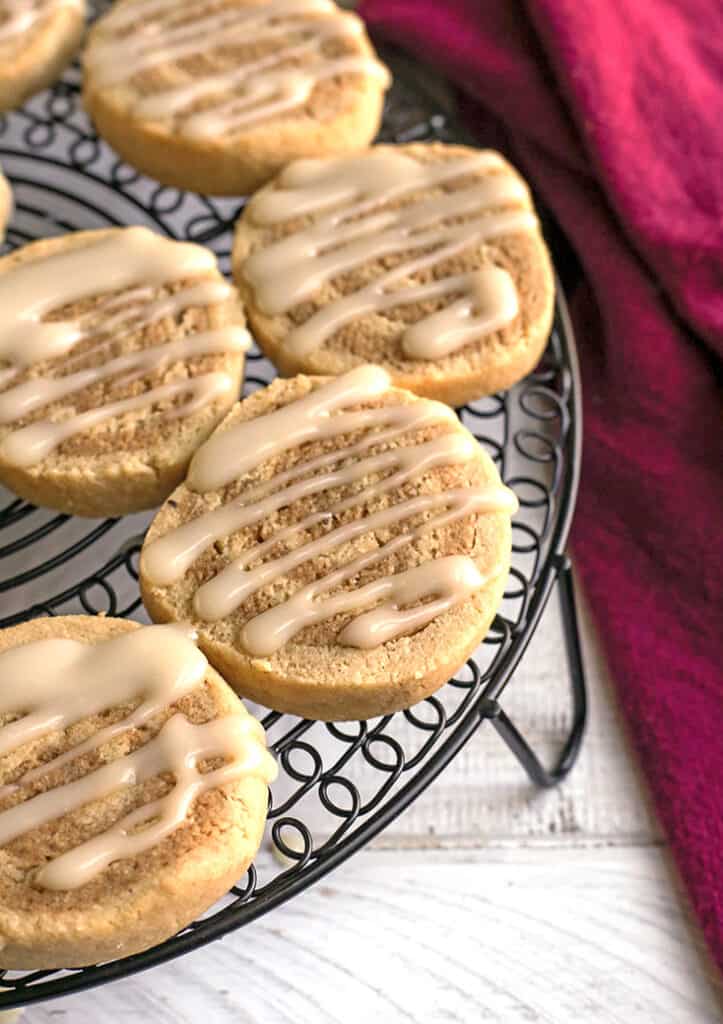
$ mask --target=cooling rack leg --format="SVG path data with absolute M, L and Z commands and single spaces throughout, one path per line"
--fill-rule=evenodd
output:
M 570 771 L 578 755 L 583 738 L 587 714 L 587 695 L 570 559 L 566 557 L 560 563 L 557 584 L 561 607 L 569 670 L 573 713 L 571 730 L 555 765 L 550 769 L 546 768 L 512 721 L 499 704 L 493 700 L 486 701 L 481 709 L 482 717 L 489 718 L 498 733 L 515 755 L 533 783 L 541 787 L 548 788 L 558 784 Z

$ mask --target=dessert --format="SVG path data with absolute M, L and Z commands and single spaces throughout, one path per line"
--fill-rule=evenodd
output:
M 238 396 L 248 338 L 235 290 L 221 278 L 213 253 L 199 246 L 176 242 L 140 227 L 74 233 L 33 243 L 0 259 L 0 481 L 31 502 L 85 516 L 119 515 L 159 504 L 182 479 L 193 452 L 226 413 Z
M 54 82 L 76 53 L 84 32 L 86 7 L 85 0 L 0 0 L 0 111 L 7 111 L 22 104 L 27 98 Z
M 84 103 L 100 134 L 131 164 L 165 184 L 211 194 L 242 194 L 259 186 L 291 159 L 359 149 L 369 144 L 379 127 L 383 96 L 391 78 L 376 58 L 361 20 L 329 0 L 119 0 L 91 29 L 84 57 Z
M 198 651 L 187 628 L 143 626 L 125 620 L 72 616 L 32 621 L 0 632 L 0 935 L 0 963 L 7 969 L 75 967 L 126 956 L 162 942 L 207 909 L 243 876 L 260 843 L 267 809 L 267 788 L 277 769 L 265 746 L 264 731 Z
M 13 205 L 12 192 L 9 184 L 0 167 L 0 244 L 4 239 L 7 225 L 12 215 Z
M 501 484 L 495 465 L 448 407 L 392 387 L 385 371 L 364 365 L 336 379 L 281 378 L 237 405 L 193 458 L 187 479 L 170 497 L 151 524 L 140 558 L 140 584 L 145 605 L 155 622 L 192 621 L 207 657 L 239 693 L 278 710 L 325 720 L 365 718 L 411 706 L 447 681 L 485 636 L 503 593 L 510 559 L 514 494 Z
M 367 361 L 385 367 L 396 385 L 455 406 L 510 386 L 534 368 L 546 344 L 553 316 L 554 284 L 551 264 L 525 182 L 500 155 L 492 151 L 436 143 L 374 147 L 354 156 L 296 161 L 251 199 L 237 226 L 232 266 L 256 340 L 283 374 L 337 375 Z

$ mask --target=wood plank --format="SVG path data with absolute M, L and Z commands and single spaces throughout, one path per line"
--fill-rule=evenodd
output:
M 145 1021 L 196 1024 L 200 1018 L 212 1024 L 367 1024 L 371 1020 L 383 1022 L 543 1024 L 715 1024 L 720 1012 L 677 905 L 663 851 L 649 846 L 581 849 L 487 850 L 468 854 L 365 851 L 308 893 L 223 941 L 139 977 L 25 1011 L 27 1024 L 97 1024 Z

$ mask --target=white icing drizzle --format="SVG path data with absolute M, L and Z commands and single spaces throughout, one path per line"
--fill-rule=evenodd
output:
M 206 373 L 191 379 L 160 385 L 137 396 L 108 403 L 100 408 L 87 411 L 58 422 L 44 421 L 32 423 L 9 434 L 0 445 L 0 452 L 5 460 L 14 466 L 27 468 L 40 462 L 54 451 L 62 443 L 75 435 L 116 417 L 164 402 L 170 402 L 182 395 L 189 395 L 188 401 L 164 412 L 166 418 L 177 418 L 191 415 L 203 407 L 230 394 L 234 387 L 234 381 L 225 373 Z
M 203 493 L 220 488 L 251 471 L 267 459 L 312 440 L 322 438 L 330 425 L 332 433 L 336 435 L 353 430 L 382 418 L 384 414 L 373 410 L 345 420 L 331 420 L 332 414 L 344 408 L 383 394 L 390 386 L 388 373 L 376 367 L 364 366 L 329 382 L 300 399 L 266 415 L 241 422 L 226 430 L 217 432 L 197 450 L 190 465 L 187 480 L 189 488 Z
M 65 354 L 81 337 L 79 325 L 72 321 L 47 322 L 42 318 L 52 311 L 88 298 L 145 284 L 155 286 L 213 271 L 216 266 L 215 257 L 210 251 L 199 246 L 171 241 L 141 227 L 131 227 L 112 234 L 89 244 L 65 249 L 43 258 L 25 262 L 0 275 L 0 307 L 3 311 L 3 320 L 0 326 L 0 359 L 24 367 Z
M 152 301 L 153 288 L 215 271 L 214 254 L 199 246 L 174 242 L 142 228 L 128 228 L 92 243 L 20 265 L 0 276 L 0 305 L 5 317 L 0 329 L 0 358 L 11 365 L 0 373 L 0 424 L 13 422 L 85 389 L 112 379 L 117 386 L 204 355 L 245 351 L 249 344 L 248 331 L 236 325 L 196 333 L 165 344 L 151 346 L 100 361 L 94 366 L 78 370 L 72 356 L 63 362 L 63 377 L 50 370 L 12 384 L 20 372 L 69 353 L 82 342 L 95 341 L 79 359 L 104 357 L 124 337 L 183 314 L 186 309 L 229 301 L 234 291 L 222 280 L 203 280 L 166 297 Z M 188 394 L 188 402 L 170 411 L 171 416 L 185 415 L 229 393 L 235 382 L 225 373 L 205 373 L 192 378 L 163 383 L 131 398 L 106 402 L 99 408 L 73 414 L 56 422 L 43 419 L 9 433 L 0 445 L 3 458 L 14 465 L 28 467 L 43 459 L 67 438 L 117 416 Z M 45 320 L 47 314 L 83 299 L 118 291 L 75 320 Z
M 255 657 L 271 655 L 304 628 L 343 612 L 359 612 L 336 638 L 342 645 L 371 647 L 420 628 L 482 587 L 499 569 L 484 579 L 469 556 L 444 556 L 390 577 L 383 577 L 365 586 L 332 593 L 421 536 L 470 515 L 516 512 L 517 502 L 511 491 L 501 486 L 470 487 L 417 495 L 335 526 L 335 517 L 395 490 L 436 467 L 463 464 L 477 457 L 474 438 L 456 429 L 413 444 L 399 445 L 369 456 L 368 449 L 393 442 L 414 429 L 454 422 L 454 414 L 443 404 L 422 400 L 363 409 L 355 408 L 389 390 L 389 375 L 375 366 L 362 366 L 273 411 L 217 432 L 196 452 L 186 485 L 200 492 L 215 491 L 255 471 L 261 464 L 305 443 L 334 440 L 335 450 L 301 462 L 259 484 L 250 484 L 239 496 L 174 529 L 143 547 L 142 572 L 157 587 L 178 583 L 202 553 L 233 532 L 265 521 L 272 513 L 305 498 L 348 486 L 353 494 L 276 531 L 265 540 L 253 544 L 196 590 L 193 609 L 200 620 L 214 622 L 232 615 L 250 596 L 314 559 L 322 557 L 367 534 L 384 531 L 416 518 L 421 522 L 341 566 L 247 621 L 239 637 L 244 648 Z M 333 528 L 281 554 L 273 553 L 297 535 L 320 525 Z M 345 446 L 341 437 L 364 429 L 362 439 Z
M 282 344 L 297 359 L 315 351 L 341 328 L 363 316 L 448 295 L 460 297 L 441 310 L 419 320 L 404 331 L 400 344 L 409 359 L 436 360 L 510 324 L 519 313 L 517 290 L 508 271 L 493 265 L 425 283 L 415 282 L 414 276 L 489 240 L 509 234 L 533 231 L 537 224 L 523 183 L 506 171 L 500 157 L 489 151 L 441 162 L 422 163 L 403 153 L 386 148 L 342 158 L 295 161 L 280 174 L 278 187 L 265 189 L 250 202 L 246 216 L 259 225 L 271 226 L 299 217 L 314 217 L 312 224 L 250 253 L 242 272 L 253 289 L 255 302 L 267 316 L 283 314 L 316 295 L 327 283 L 380 257 L 417 253 L 346 296 L 330 300 L 300 325 L 291 327 Z M 394 210 L 378 210 L 380 204 L 413 198 Z M 435 188 L 442 190 L 432 197 L 414 199 L 412 194 Z M 443 190 L 450 182 L 467 180 L 467 185 L 452 192 Z
M 102 748 L 117 736 L 141 726 L 202 684 L 208 665 L 186 630 L 173 626 L 150 626 L 92 645 L 65 639 L 48 639 L 13 648 L 0 654 L 3 687 L 0 693 L 0 715 L 20 716 L 0 729 L 0 757 L 116 706 L 138 702 L 134 711 L 56 758 L 21 776 L 15 783 L 0 788 L 0 799 L 7 798 L 79 757 Z M 174 776 L 174 785 L 167 795 L 135 810 L 107 830 L 48 862 L 36 875 L 36 884 L 49 889 L 68 890 L 84 885 L 114 861 L 147 851 L 183 825 L 196 798 L 202 793 L 253 774 L 268 783 L 275 777 L 276 767 L 265 747 L 261 725 L 242 710 L 198 726 L 176 712 L 152 740 L 130 753 L 109 762 L 78 779 L 31 796 L 0 813 L 0 847 L 123 786 L 134 785 L 168 772 Z M 226 763 L 212 772 L 201 772 L 198 765 L 210 758 L 224 758 Z
M 142 0 L 117 6 L 106 15 L 102 23 L 108 33 L 104 40 L 95 40 L 86 54 L 86 66 L 92 73 L 94 82 L 101 88 L 121 85 L 136 74 L 202 54 L 209 55 L 231 45 L 276 43 L 272 54 L 235 64 L 228 70 L 196 77 L 175 71 L 177 83 L 134 100 L 133 111 L 136 116 L 152 120 L 177 119 L 179 133 L 191 138 L 204 139 L 239 130 L 305 105 L 319 82 L 344 74 L 357 74 L 375 77 L 384 89 L 391 83 L 388 71 L 376 59 L 363 53 L 328 57 L 323 46 L 332 39 L 355 39 L 363 34 L 363 24 L 354 14 L 340 11 L 331 0 L 272 0 L 252 5 L 231 4 L 198 16 L 196 0 L 170 3 Z M 135 26 L 142 19 L 142 29 Z
M 0 45 L 14 40 L 33 28 L 39 20 L 46 18 L 54 11 L 64 8 L 83 10 L 83 0 L 0 0 L 0 15 L 5 17 L 0 24 Z
M 322 605 L 325 616 L 344 610 L 350 605 L 354 609 L 382 598 L 384 602 L 371 611 L 359 615 L 339 633 L 339 643 L 359 648 L 371 648 L 403 634 L 416 631 L 465 598 L 480 590 L 486 582 L 471 559 L 464 556 L 449 556 L 370 583 L 356 595 L 358 601 L 348 602 L 348 594 L 326 599 Z M 417 603 L 429 599 L 425 604 Z
M 262 521 L 273 512 L 303 498 L 323 493 L 331 488 L 350 484 L 363 475 L 392 470 L 391 475 L 374 486 L 336 506 L 336 512 L 351 507 L 373 490 L 377 493 L 393 488 L 418 470 L 468 458 L 470 449 L 466 438 L 456 432 L 430 441 L 423 451 L 421 446 L 386 452 L 341 468 L 331 468 L 326 472 L 314 473 L 314 471 L 360 455 L 368 448 L 396 438 L 407 430 L 441 422 L 442 418 L 432 402 L 421 401 L 411 406 L 389 407 L 386 418 L 356 417 L 353 422 L 355 427 L 396 425 L 387 430 L 375 430 L 356 445 L 344 449 L 342 455 L 336 452 L 302 463 L 293 470 L 275 475 L 267 484 L 244 491 L 240 497 L 189 522 L 149 546 L 144 556 L 144 568 L 158 585 L 168 585 L 182 578 L 199 555 L 217 541 L 241 529 Z M 323 513 L 306 521 L 310 526 L 325 517 Z
M 251 649 L 261 655 L 272 653 L 305 627 L 348 611 L 358 612 L 360 608 L 384 601 L 372 610 L 358 615 L 340 631 L 337 639 L 340 644 L 363 649 L 371 649 L 401 635 L 417 631 L 438 616 L 482 588 L 487 581 L 479 572 L 474 562 L 466 556 L 446 556 L 390 576 L 380 578 L 357 590 L 343 591 L 331 597 L 321 598 L 317 596 L 322 589 L 329 589 L 327 580 L 323 588 L 314 585 L 304 588 L 287 601 L 255 617 L 244 628 L 244 639 Z

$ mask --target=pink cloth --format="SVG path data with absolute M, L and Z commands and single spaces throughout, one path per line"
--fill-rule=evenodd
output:
M 723 678 L 721 660 L 723 549 L 721 545 L 721 418 L 714 371 L 723 349 L 723 19 L 719 0 L 528 0 L 365 0 L 361 10 L 372 28 L 434 64 L 480 103 L 472 111 L 479 124 L 492 115 L 503 124 L 513 156 L 529 175 L 571 241 L 586 275 L 571 298 L 583 371 L 585 430 L 582 484 L 572 541 L 574 554 L 606 648 L 618 693 L 655 802 L 713 955 L 723 967 Z

